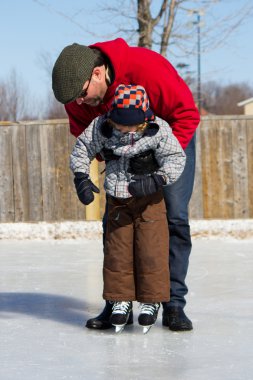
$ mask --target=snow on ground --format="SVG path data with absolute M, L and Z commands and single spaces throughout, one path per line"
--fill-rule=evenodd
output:
M 102 221 L 81 221 L 77 222 L 65 221 L 66 222 L 49 223 L 45 222 L 31 223 L 0 223 L 0 239 L 30 239 L 40 239 L 44 240 L 49 239 L 77 239 L 82 238 L 89 239 L 93 239 L 102 235 Z M 190 220 L 192 238 L 200 238 L 243 239 L 253 239 L 253 219 L 213 220 L 202 219 L 204 220 Z

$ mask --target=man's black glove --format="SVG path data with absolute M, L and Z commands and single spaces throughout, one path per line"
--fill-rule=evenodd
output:
M 130 173 L 139 175 L 146 174 L 151 174 L 158 170 L 159 166 L 157 162 L 154 153 L 155 152 L 151 149 L 144 152 L 138 154 L 132 157 L 129 161 L 129 171 Z
M 113 160 L 117 160 L 121 157 L 119 156 L 114 154 L 112 149 L 104 148 L 103 148 L 100 153 L 102 153 L 102 157 L 104 157 L 105 162 L 107 162 Z
M 96 187 L 88 177 L 88 175 L 80 172 L 76 172 L 75 175 L 74 182 L 76 189 L 77 194 L 79 199 L 84 205 L 88 205 L 89 204 L 94 200 L 94 196 L 93 192 L 98 193 L 100 192 L 98 188 Z
M 163 177 L 160 175 L 156 174 L 152 174 L 151 176 L 138 175 L 134 175 L 131 180 L 129 184 L 128 190 L 131 195 L 135 197 L 140 197 L 152 194 L 156 192 L 164 185 L 165 185 L 165 181 Z

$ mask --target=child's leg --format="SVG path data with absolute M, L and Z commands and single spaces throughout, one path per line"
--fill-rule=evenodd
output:
M 105 242 L 104 267 L 103 269 L 104 285 L 103 297 L 107 300 L 116 301 L 130 301 L 135 300 L 135 288 L 133 268 L 134 268 L 133 257 L 133 225 L 132 218 L 128 211 L 128 204 L 129 200 L 119 200 L 108 196 L 108 215 L 107 228 Z
M 139 302 L 146 303 L 154 303 L 169 300 L 169 270 L 168 263 L 169 241 L 169 237 L 165 203 L 161 191 L 146 198 L 146 205 L 143 207 L 140 202 L 141 212 L 135 220 L 135 259 L 136 281 L 136 297 Z

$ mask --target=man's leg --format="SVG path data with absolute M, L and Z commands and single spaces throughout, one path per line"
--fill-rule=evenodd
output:
M 166 204 L 170 236 L 170 255 L 169 260 L 170 270 L 171 294 L 170 302 L 163 304 L 164 311 L 163 314 L 163 324 L 171 329 L 177 331 L 192 330 L 192 323 L 185 315 L 183 309 L 186 303 L 185 296 L 188 291 L 185 281 L 187 273 L 189 261 L 189 257 L 192 245 L 191 240 L 188 216 L 188 206 L 192 193 L 194 181 L 195 167 L 195 136 L 185 150 L 187 157 L 185 169 L 177 182 L 173 185 L 164 187 L 164 196 Z

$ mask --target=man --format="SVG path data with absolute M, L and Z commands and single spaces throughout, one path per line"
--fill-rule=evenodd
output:
M 53 69 L 52 78 L 52 86 L 56 99 L 64 104 L 69 117 L 71 133 L 77 137 L 92 121 L 96 117 L 109 111 L 116 88 L 121 83 L 142 85 L 147 91 L 150 101 L 150 107 L 158 117 L 167 121 L 184 149 L 187 157 L 186 165 L 183 173 L 180 178 L 175 184 L 164 187 L 164 197 L 166 203 L 170 237 L 170 279 L 171 283 L 170 302 L 163 303 L 163 325 L 174 331 L 187 331 L 193 329 L 192 324 L 185 314 L 183 309 L 186 303 L 185 296 L 188 291 L 185 281 L 191 248 L 191 240 L 188 216 L 188 206 L 193 189 L 195 166 L 195 144 L 194 133 L 199 123 L 199 114 L 190 91 L 171 64 L 162 56 L 145 48 L 129 47 L 123 39 L 119 38 L 112 41 L 97 43 L 88 47 L 83 45 L 75 44 L 65 47 L 57 59 Z M 109 321 L 112 310 L 112 304 L 107 301 L 105 307 L 101 314 L 87 321 L 86 328 L 103 329 L 112 327 Z M 153 164 L 146 159 L 145 165 Z M 132 324 L 132 315 L 128 322 Z M 139 165 L 138 158 L 135 165 Z M 151 155 L 148 159 L 153 160 Z

